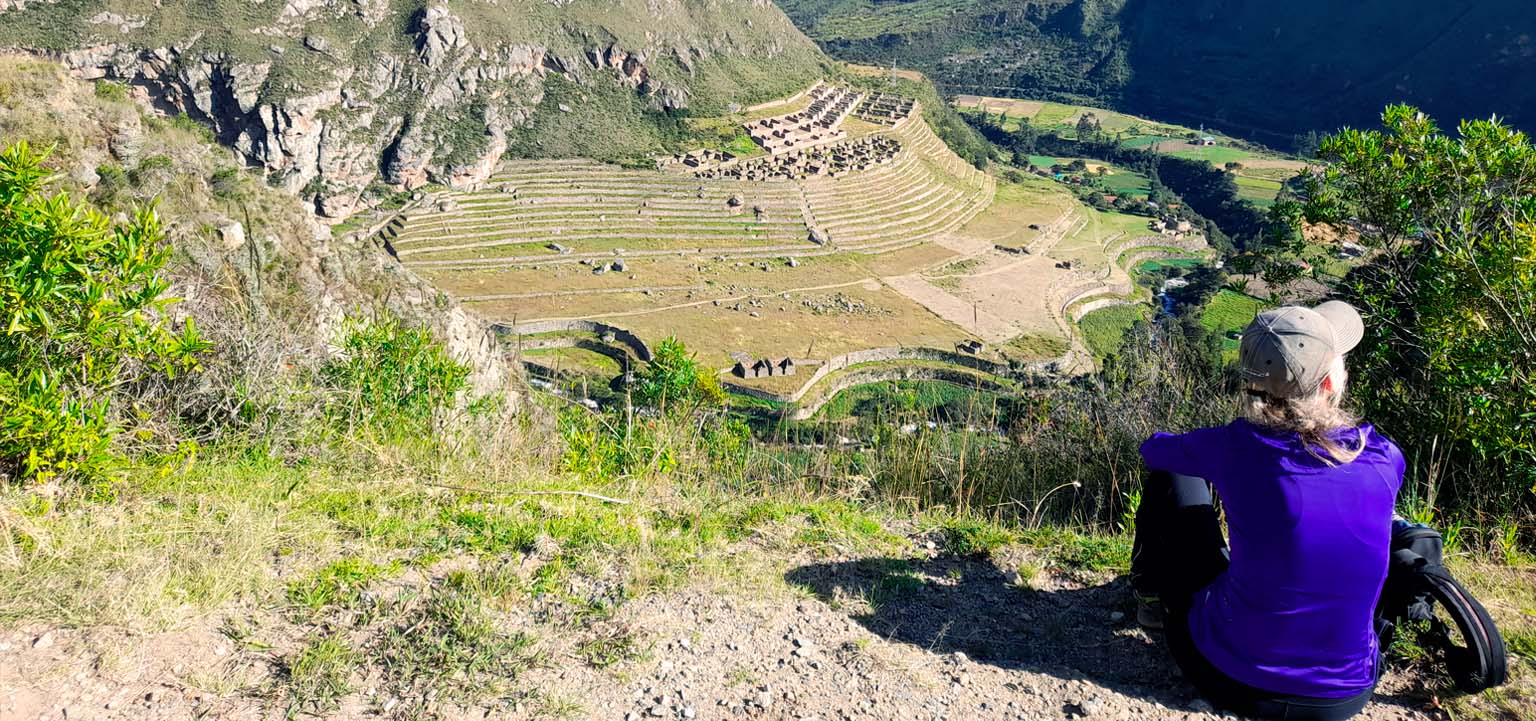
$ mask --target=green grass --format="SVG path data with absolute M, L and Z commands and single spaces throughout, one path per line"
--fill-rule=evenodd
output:
M 335 709 L 340 699 L 352 691 L 350 676 L 359 663 L 360 657 L 341 637 L 333 635 L 316 635 L 308 640 L 287 665 L 287 673 L 291 696 L 290 710 L 321 714 Z
M 1256 177 L 1252 177 L 1239 173 L 1235 178 L 1239 191 L 1239 196 L 1263 207 L 1273 204 L 1282 186 L 1280 181 Z
M 1219 169 L 1229 162 L 1237 162 L 1242 163 L 1261 156 L 1253 152 L 1226 146 L 1219 145 L 1190 148 L 1168 153 L 1175 157 L 1194 160 L 1206 160 Z
M 526 351 L 522 353 L 523 359 L 554 370 L 577 375 L 588 375 L 605 379 L 611 379 L 623 372 L 619 362 L 606 355 L 582 348 L 554 348 Z
M 1145 319 L 1148 308 L 1142 304 L 1134 303 L 1107 307 L 1093 311 L 1083 316 L 1078 322 L 1078 327 L 1082 331 L 1085 342 L 1095 355 L 1101 358 L 1116 353 L 1125 335 L 1135 323 Z
M 819 416 L 831 420 L 844 419 L 881 412 L 925 418 L 947 405 L 957 412 L 988 412 L 996 406 L 1000 394 L 977 390 L 942 381 L 914 381 L 900 380 L 886 383 L 856 386 L 840 392 L 823 407 Z
M 1147 148 L 1161 143 L 1185 141 L 1184 137 L 1169 136 L 1163 135 L 1150 135 L 1130 138 L 1122 142 L 1122 146 L 1128 148 Z
M 1170 259 L 1155 259 L 1144 261 L 1137 267 L 1138 271 L 1144 273 L 1154 272 L 1163 268 L 1171 268 L 1192 269 L 1204 265 L 1205 260 L 1196 258 L 1172 258 Z
M 1106 189 L 1112 193 L 1123 196 L 1134 197 L 1147 197 L 1150 192 L 1150 179 L 1138 173 L 1118 168 L 1114 168 L 1111 173 L 1101 177 L 1100 179 Z
M 1208 329 L 1224 336 L 1223 341 L 1224 348 L 1229 351 L 1236 351 L 1239 341 L 1225 337 L 1229 332 L 1235 331 L 1240 332 L 1269 304 L 1265 301 L 1227 289 L 1222 289 L 1212 297 L 1202 315 L 1201 322 Z
M 451 576 L 445 584 L 433 588 L 418 600 L 409 601 L 409 607 L 393 622 L 372 650 L 378 664 L 385 672 L 384 685 L 391 693 L 405 700 L 406 711 L 423 712 L 435 697 L 460 703 L 472 703 L 495 697 L 505 697 L 521 674 L 540 660 L 533 638 L 525 633 L 502 630 L 488 605 L 496 600 L 486 589 L 502 588 L 495 584 L 487 586 L 477 574 L 462 573 Z
M 362 591 L 373 581 L 384 575 L 389 569 L 365 559 L 345 558 L 326 564 L 305 578 L 288 584 L 287 597 L 290 602 L 316 611 L 331 605 L 350 606 L 357 602 Z
M 1072 162 L 1072 158 L 1065 158 L 1036 155 L 1029 155 L 1029 162 L 1036 167 L 1049 170 L 1054 165 L 1060 165 L 1065 166 Z

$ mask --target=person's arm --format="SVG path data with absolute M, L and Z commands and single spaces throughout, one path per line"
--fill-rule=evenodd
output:
M 1221 426 L 1197 430 L 1183 434 L 1156 433 L 1141 445 L 1140 452 L 1148 467 L 1157 470 L 1209 479 L 1224 465 L 1230 442 L 1229 427 Z

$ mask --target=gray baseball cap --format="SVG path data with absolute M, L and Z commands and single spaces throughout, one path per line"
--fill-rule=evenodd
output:
M 1346 354 L 1358 345 L 1364 334 L 1364 324 L 1358 310 L 1343 301 L 1330 301 L 1315 307 L 1287 306 L 1263 312 L 1249 325 L 1242 335 L 1239 360 L 1240 373 L 1253 387 L 1277 398 L 1292 398 L 1302 396 L 1315 390 L 1327 376 L 1335 358 Z

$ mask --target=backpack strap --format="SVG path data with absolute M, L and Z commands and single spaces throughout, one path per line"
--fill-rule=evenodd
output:
M 1484 607 L 1440 564 L 1422 564 L 1417 569 L 1417 575 L 1432 598 L 1442 606 L 1451 618 L 1466 646 L 1458 645 L 1445 636 L 1441 648 L 1445 655 L 1448 670 L 1460 689 L 1471 694 L 1504 684 L 1507 679 L 1507 654 L 1504 642 L 1493 620 Z

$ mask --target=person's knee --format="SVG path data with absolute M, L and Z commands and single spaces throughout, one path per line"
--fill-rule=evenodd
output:
M 1174 505 L 1178 508 L 1187 508 L 1213 505 L 1213 498 L 1209 484 L 1205 479 L 1192 476 L 1170 474 L 1169 483 Z

